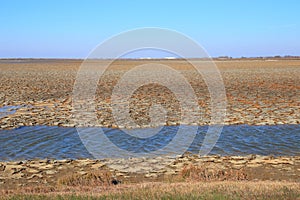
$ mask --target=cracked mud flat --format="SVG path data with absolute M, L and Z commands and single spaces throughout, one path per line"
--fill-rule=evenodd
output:
M 72 186 L 80 183 L 76 180 L 81 178 L 85 185 L 89 185 L 89 181 L 96 181 L 96 185 L 107 184 L 111 184 L 111 181 L 116 180 L 122 183 L 140 183 L 146 181 L 165 181 L 169 180 L 178 181 L 190 180 L 211 181 L 223 181 L 227 180 L 242 181 L 263 181 L 268 180 L 300 182 L 300 157 L 279 157 L 252 155 L 242 157 L 238 156 L 208 156 L 200 157 L 193 155 L 186 155 L 175 158 L 164 157 L 152 158 L 146 158 L 93 160 L 88 159 L 80 160 L 32 160 L 13 162 L 0 162 L 0 189 L 6 189 L 37 185 L 42 186 L 57 186 L 57 184 Z M 128 166 L 134 166 L 131 171 L 128 170 Z M 159 168 L 160 165 L 166 165 L 162 168 Z
M 277 60 L 273 62 L 266 60 L 233 60 L 229 61 L 215 61 L 223 77 L 228 103 L 225 124 L 271 125 L 276 124 L 299 124 L 300 114 L 300 60 Z M 72 91 L 77 72 L 82 61 L 78 60 L 11 60 L 0 60 L 0 78 L 1 90 L 0 101 L 2 106 L 22 106 L 15 112 L 0 118 L 1 129 L 9 129 L 24 126 L 42 125 L 71 127 L 81 124 L 72 116 Z M 130 115 L 138 127 L 146 127 L 166 124 L 171 125 L 180 124 L 180 105 L 173 95 L 167 88 L 154 84 L 149 84 L 141 87 L 133 93 L 129 103 L 130 107 Z M 111 103 L 111 94 L 114 87 L 127 70 L 150 61 L 119 60 L 114 62 L 105 73 L 98 85 L 97 94 L 95 101 L 98 120 L 89 124 L 91 126 L 118 127 L 112 116 Z M 206 86 L 202 78 L 191 66 L 180 60 L 173 61 L 151 61 L 167 65 L 179 71 L 189 81 L 197 96 L 200 112 L 197 120 L 188 123 L 194 125 L 210 125 L 210 97 Z M 167 113 L 167 122 L 159 122 L 155 124 L 150 124 L 149 110 L 152 104 L 161 105 Z M 134 128 L 124 122 L 121 127 Z M 180 88 L 180 83 L 174 82 Z

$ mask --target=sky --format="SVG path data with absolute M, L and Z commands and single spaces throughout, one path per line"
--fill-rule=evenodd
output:
M 177 1 L 173 0 L 129 1 L 101 1 L 51 0 L 46 1 L 20 0 L 2 0 L 0 4 L 0 58 L 85 58 L 99 44 L 109 38 L 121 32 L 144 27 L 152 27 L 165 28 L 177 31 L 186 35 L 194 40 L 199 44 L 213 57 L 221 56 L 242 57 L 271 56 L 300 55 L 300 1 L 296 0 L 277 1 L 259 0 L 246 1 L 238 0 Z M 146 52 L 137 56 L 148 57 Z

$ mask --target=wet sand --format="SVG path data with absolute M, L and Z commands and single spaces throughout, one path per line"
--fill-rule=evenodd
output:
M 215 61 L 223 77 L 227 98 L 227 115 L 224 124 L 239 124 L 262 125 L 285 124 L 300 124 L 300 60 L 282 60 L 239 60 Z M 0 119 L 1 129 L 37 125 L 62 126 L 73 127 L 79 123 L 72 117 L 72 91 L 77 72 L 82 62 L 81 60 L 0 60 L 0 77 L 1 91 L 0 100 L 2 107 L 8 105 L 24 105 L 13 114 Z M 153 84 L 143 86 L 133 94 L 130 104 L 132 110 L 131 115 L 138 127 L 146 127 L 150 125 L 149 108 L 153 102 L 163 105 L 168 114 L 166 125 L 173 125 L 180 124 L 180 108 L 178 102 L 167 88 Z M 108 127 L 118 127 L 112 116 L 111 105 L 111 94 L 114 87 L 126 71 L 140 64 L 150 63 L 145 60 L 120 60 L 113 63 L 98 84 L 97 97 L 95 101 L 98 119 L 97 125 Z M 191 66 L 180 60 L 167 60 L 163 61 L 150 61 L 165 64 L 179 71 L 189 81 L 197 96 L 201 114 L 198 119 L 190 124 L 206 125 L 210 124 L 210 96 L 204 81 L 198 73 Z M 123 127 L 132 128 L 126 122 Z

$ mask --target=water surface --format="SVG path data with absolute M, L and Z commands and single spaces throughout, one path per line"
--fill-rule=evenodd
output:
M 3 118 L 7 116 L 15 113 L 21 106 L 3 106 L 5 107 L 1 107 L 0 110 L 0 118 Z
M 0 130 L 0 160 L 18 160 L 39 158 L 63 159 L 68 158 L 72 159 L 85 158 L 93 158 L 82 143 L 75 128 L 58 127 L 54 126 L 33 126 L 29 127 L 23 127 L 11 130 Z M 234 125 L 224 126 L 220 137 L 210 154 L 229 155 L 240 155 L 255 154 L 264 155 L 287 156 L 300 155 L 300 125 L 278 125 L 266 126 Z M 150 152 L 162 148 L 170 142 L 177 132 L 179 126 L 171 126 L 167 127 L 163 127 L 161 131 L 157 134 L 148 138 L 138 138 L 128 135 L 117 129 L 112 129 L 104 128 L 103 130 L 106 136 L 114 143 L 118 145 L 118 147 L 128 151 L 137 152 Z M 208 127 L 206 126 L 199 126 L 197 135 L 188 150 L 193 153 L 198 153 Z M 136 129 L 136 131 L 151 131 L 151 129 Z M 178 141 L 178 146 L 180 146 L 181 141 Z

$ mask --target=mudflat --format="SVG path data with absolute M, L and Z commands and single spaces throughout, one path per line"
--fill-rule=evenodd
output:
M 71 160 L 73 159 L 53 160 L 49 159 L 20 161 L 0 162 L 1 188 L 4 189 L 15 188 L 19 186 L 33 186 L 37 183 L 46 186 L 50 185 L 55 187 L 58 182 L 64 185 L 80 184 L 75 181 L 86 181 L 85 184 L 89 186 L 89 181 L 95 181 L 96 177 L 91 177 L 91 174 L 98 174 L 100 179 L 99 184 L 111 184 L 110 181 L 114 179 L 123 183 L 140 183 L 146 181 L 164 181 L 168 180 L 179 181 L 226 181 L 264 181 L 269 180 L 298 182 L 300 179 L 300 156 L 284 157 L 262 156 L 258 155 L 238 156 L 202 156 L 185 154 L 176 158 L 166 157 L 119 159 L 104 159 L 100 160 L 86 159 Z
M 266 59 L 236 60 L 214 60 L 221 73 L 226 91 L 227 103 L 226 117 L 223 124 L 239 124 L 262 125 L 287 124 L 300 124 L 300 60 L 279 59 L 275 60 Z M 16 105 L 21 107 L 12 114 L 0 119 L 1 129 L 36 125 L 76 126 L 77 122 L 72 116 L 72 102 L 73 88 L 82 60 L 32 60 L 28 59 L 22 60 L 5 60 L 0 60 L 0 78 L 1 90 L 0 101 L 2 106 Z M 186 78 L 194 90 L 198 100 L 201 116 L 190 124 L 197 125 L 209 125 L 211 115 L 210 106 L 210 96 L 206 85 L 202 77 L 192 66 L 181 60 L 115 60 L 99 80 L 95 101 L 95 106 L 98 119 L 97 125 L 108 127 L 118 127 L 112 115 L 111 102 L 111 95 L 115 86 L 123 75 L 129 70 L 138 65 L 150 63 L 158 63 L 166 65 L 175 69 Z M 148 127 L 150 122 L 149 109 L 153 102 L 163 105 L 168 115 L 167 121 L 162 124 L 171 125 L 181 124 L 180 117 L 180 108 L 178 102 L 168 88 L 155 84 L 146 84 L 134 92 L 130 101 L 130 108 L 134 111 L 130 114 L 138 127 Z M 124 127 L 131 128 L 129 124 L 128 127 L 125 122 Z
M 141 199 L 146 195 L 149 199 L 166 198 L 174 198 L 217 199 L 215 198 L 228 199 L 238 198 L 247 199 L 267 199 L 272 197 L 272 199 L 298 199 L 300 196 L 299 190 L 300 186 L 299 181 L 299 167 L 300 161 L 299 157 L 285 157 L 275 158 L 271 156 L 259 156 L 251 155 L 246 157 L 232 156 L 223 157 L 217 156 L 210 156 L 202 157 L 185 155 L 177 158 L 174 162 L 170 163 L 162 170 L 154 170 L 142 173 L 143 168 L 136 168 L 137 172 L 124 172 L 127 161 L 125 160 L 52 160 L 37 160 L 14 162 L 0 162 L 0 190 L 1 198 L 26 199 L 88 199 L 92 198 L 115 199 Z M 152 165 L 159 165 L 163 162 L 168 162 L 168 158 L 162 159 L 156 159 L 151 160 Z M 120 167 L 118 171 L 107 166 L 113 164 Z M 145 159 L 133 159 L 138 164 Z M 144 166 L 146 170 L 148 166 Z

